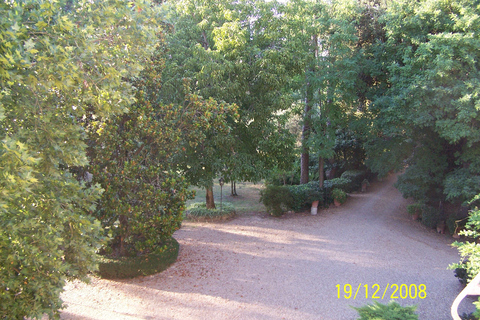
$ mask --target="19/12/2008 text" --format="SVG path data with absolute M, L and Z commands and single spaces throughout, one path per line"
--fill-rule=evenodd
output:
M 354 287 L 350 284 L 345 284 L 342 286 L 339 284 L 336 285 L 338 299 L 344 298 L 345 299 L 356 299 L 356 298 L 364 295 L 366 299 L 407 299 L 424 299 L 427 297 L 426 286 L 424 283 L 419 285 L 413 284 L 408 285 L 406 284 L 387 284 L 384 289 L 378 284 L 369 285 L 360 283 L 358 286 Z

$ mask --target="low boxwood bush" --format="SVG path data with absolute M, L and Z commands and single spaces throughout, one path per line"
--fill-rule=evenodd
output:
M 347 170 L 341 175 L 341 179 L 342 178 L 350 180 L 350 182 L 344 191 L 348 193 L 355 191 L 360 189 L 363 181 L 368 178 L 368 171 L 364 170 Z
M 359 308 L 353 308 L 359 312 L 360 318 L 357 320 L 418 320 L 418 316 L 415 312 L 417 306 L 410 306 L 404 307 L 394 301 L 392 301 L 387 304 L 382 304 L 375 301 L 374 304 L 370 304 Z
M 118 279 L 133 278 L 139 276 L 144 276 L 158 273 L 166 269 L 177 260 L 179 249 L 179 243 L 173 238 L 171 238 L 164 244 L 165 248 L 161 253 L 154 253 L 130 257 L 111 258 L 104 256 L 101 257 L 99 265 L 98 275 L 103 278 L 108 279 Z
M 265 189 L 261 190 L 260 196 L 260 201 L 266 206 L 267 212 L 274 216 L 280 216 L 286 211 L 293 207 L 293 197 L 291 192 L 287 186 L 283 186 L 267 185 Z
M 337 189 L 347 193 L 352 189 L 350 185 L 352 183 L 350 179 L 343 177 L 325 180 L 322 188 L 319 187 L 319 182 L 315 180 L 303 185 L 284 185 L 286 186 L 268 185 L 261 193 L 261 197 L 260 201 L 266 206 L 268 212 L 275 216 L 281 216 L 286 210 L 300 211 L 310 207 L 313 201 L 319 201 L 319 207 L 326 207 L 333 202 L 332 190 Z
M 349 194 L 351 187 L 350 188 L 351 180 L 347 178 L 333 178 L 335 179 L 325 180 L 324 183 L 324 188 L 332 190 L 335 189 L 340 189 Z
M 300 211 L 306 208 L 310 207 L 313 201 L 320 201 L 320 206 L 323 206 L 325 201 L 324 189 L 319 187 L 318 181 L 312 181 L 306 184 L 287 186 L 288 190 L 289 190 L 292 197 L 292 203 L 290 208 L 295 211 Z
M 221 220 L 227 219 L 234 216 L 236 212 L 232 204 L 228 202 L 224 202 L 220 205 L 218 202 L 216 205 L 216 209 L 206 209 L 206 203 L 202 202 L 203 203 L 195 203 L 189 206 L 186 211 L 185 219 L 190 220 L 198 221 Z

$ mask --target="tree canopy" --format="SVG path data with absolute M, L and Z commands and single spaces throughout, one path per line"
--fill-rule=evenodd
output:
M 70 169 L 88 164 L 86 152 L 86 132 L 82 122 L 87 113 L 105 117 L 126 111 L 135 98 L 132 84 L 123 79 L 129 75 L 135 75 L 143 68 L 141 60 L 152 52 L 157 28 L 156 15 L 147 2 L 137 1 L 134 8 L 128 1 L 113 1 L 101 2 L 79 1 L 18 1 L 0 2 L 0 190 L 0 222 L 2 231 L 0 237 L 0 277 L 2 285 L 0 296 L 0 314 L 2 318 L 40 317 L 45 313 L 55 317 L 62 305 L 59 295 L 66 278 L 85 278 L 88 272 L 95 269 L 96 251 L 103 242 L 99 222 L 88 214 L 94 211 L 102 189 L 97 185 L 87 187 L 80 177 L 75 176 Z
M 139 255 L 161 250 L 163 244 L 180 226 L 191 184 L 207 188 L 207 207 L 214 207 L 212 184 L 220 175 L 227 181 L 260 181 L 279 169 L 304 184 L 314 177 L 312 170 L 317 167 L 320 187 L 328 166 L 331 179 L 346 169 L 365 167 L 382 176 L 393 170 L 401 172 L 397 186 L 404 196 L 441 209 L 446 202 L 456 209 L 477 207 L 480 191 L 480 104 L 479 97 L 480 25 L 479 0 L 363 1 L 338 0 L 325 2 L 296 0 L 286 2 L 251 0 L 229 1 L 207 0 L 137 1 L 27 0 L 0 2 L 0 261 L 0 309 L 1 318 L 41 317 L 44 312 L 55 318 L 63 302 L 58 298 L 66 278 L 86 279 L 87 273 L 95 269 L 98 250 L 111 255 Z

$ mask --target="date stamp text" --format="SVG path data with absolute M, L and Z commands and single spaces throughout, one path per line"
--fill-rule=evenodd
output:
M 385 287 L 383 287 L 378 284 L 369 285 L 360 283 L 357 287 L 350 284 L 346 284 L 342 285 L 338 284 L 336 285 L 337 291 L 337 299 L 352 299 L 354 300 L 358 297 L 364 297 L 368 299 L 425 299 L 427 296 L 426 284 L 394 284 L 387 283 Z

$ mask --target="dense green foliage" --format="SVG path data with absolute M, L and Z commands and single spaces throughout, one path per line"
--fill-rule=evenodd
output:
M 137 1 L 134 8 L 126 1 L 111 0 L 102 2 L 78 1 L 1 1 L 0 6 L 0 221 L 2 231 L 0 237 L 0 318 L 21 319 L 26 316 L 40 318 L 45 312 L 51 317 L 59 316 L 57 310 L 63 306 L 59 296 L 66 278 L 85 278 L 88 272 L 96 268 L 96 251 L 103 242 L 100 224 L 91 215 L 102 190 L 98 185 L 86 186 L 81 177 L 74 174 L 76 168 L 87 165 L 84 118 L 87 113 L 103 116 L 124 112 L 134 99 L 133 86 L 123 79 L 128 75 L 135 76 L 142 68 L 141 61 L 152 52 L 155 32 L 155 14 L 146 2 Z
M 307 209 L 311 206 L 314 201 L 319 201 L 319 207 L 327 207 L 334 202 L 334 190 L 340 197 L 342 203 L 346 201 L 346 193 L 356 191 L 361 187 L 354 183 L 349 179 L 343 177 L 325 180 L 323 187 L 320 187 L 318 181 L 311 181 L 307 184 L 289 185 L 282 185 L 268 184 L 262 192 L 260 200 L 273 215 L 279 216 L 288 210 L 299 211 Z M 358 176 L 366 176 L 366 171 L 353 171 L 345 176 Z
M 328 206 L 328 188 L 320 188 L 317 181 L 312 181 L 306 184 L 286 186 L 293 199 L 291 203 L 290 208 L 295 211 L 300 211 L 307 208 L 315 201 L 319 201 L 319 206 Z
M 162 251 L 164 241 L 168 240 L 180 226 L 185 208 L 185 201 L 192 197 L 193 193 L 187 190 L 189 185 L 184 176 L 186 171 L 198 179 L 212 180 L 215 174 L 215 159 L 228 142 L 229 127 L 226 122 L 226 116 L 235 116 L 235 106 L 218 103 L 212 99 L 206 100 L 194 95 L 188 95 L 183 105 L 165 105 L 152 99 L 154 91 L 158 89 L 151 79 L 158 79 L 144 74 L 137 81 L 137 85 L 141 90 L 137 102 L 128 113 L 108 120 L 102 123 L 102 131 L 97 135 L 91 151 L 92 157 L 92 171 L 95 182 L 99 182 L 105 190 L 96 214 L 108 232 L 112 232 L 113 240 L 105 250 L 105 253 L 121 256 L 143 254 Z M 146 83 L 143 87 L 139 82 Z
M 302 210 L 318 199 L 322 207 L 331 204 L 333 189 L 352 192 L 371 176 L 362 170 L 366 167 L 382 176 L 393 170 L 401 171 L 397 185 L 402 194 L 422 204 L 422 222 L 432 227 L 445 220 L 453 227 L 463 211 L 471 210 L 466 235 L 476 239 L 480 185 L 480 65 L 480 0 L 436 0 L 375 2 L 343 0 L 327 2 L 296 0 L 286 2 L 194 0 L 154 1 L 158 7 L 147 1 L 26 0 L 0 2 L 0 259 L 0 302 L 2 318 L 40 317 L 44 312 L 55 317 L 62 304 L 58 296 L 66 278 L 82 278 L 96 267 L 96 251 L 101 247 L 110 256 L 145 256 L 163 251 L 173 232 L 180 227 L 190 184 L 207 188 L 207 208 L 214 208 L 212 184 L 220 175 L 227 181 L 256 181 L 272 175 L 261 199 L 272 214 L 280 215 L 286 210 Z M 458 245 L 471 277 L 478 271 L 477 246 L 469 243 Z
M 418 320 L 418 316 L 415 312 L 417 306 L 411 306 L 403 307 L 395 301 L 392 301 L 387 304 L 382 304 L 375 301 L 374 304 L 367 305 L 359 308 L 353 308 L 359 312 L 360 318 L 357 319 L 360 320 Z
M 389 170 L 403 168 L 406 160 L 407 166 L 397 185 L 404 196 L 428 202 L 438 207 L 438 201 L 464 202 L 480 191 L 478 154 L 480 140 L 478 102 L 479 51 L 480 37 L 473 30 L 478 29 L 480 21 L 478 1 L 444 1 L 430 0 L 417 2 L 399 1 L 393 2 L 382 19 L 385 25 L 386 40 L 378 45 L 386 53 L 378 58 L 384 65 L 389 90 L 380 90 L 373 100 L 371 110 L 375 115 L 373 137 L 369 142 L 368 154 L 371 168 L 383 175 Z
M 180 102 L 184 95 L 181 84 L 182 79 L 190 79 L 191 90 L 199 95 L 238 105 L 239 118 L 230 122 L 232 129 L 231 135 L 233 144 L 226 155 L 218 154 L 208 162 L 204 162 L 200 168 L 205 168 L 204 163 L 215 163 L 209 170 L 224 177 L 227 182 L 236 180 L 257 181 L 266 176 L 271 167 L 289 167 L 293 161 L 293 137 L 284 127 L 285 116 L 280 113 L 289 108 L 291 101 L 287 88 L 288 75 L 294 67 L 282 44 L 281 19 L 275 12 L 279 6 L 276 2 L 252 1 L 226 2 L 222 1 L 173 1 L 165 6 L 171 32 L 167 34 L 168 58 L 163 76 L 162 99 L 166 102 Z M 209 179 L 198 179 L 199 170 L 190 170 L 185 171 L 186 176 L 192 184 L 207 188 L 211 187 L 213 177 L 209 174 Z
M 277 217 L 282 215 L 286 211 L 293 206 L 294 198 L 291 193 L 289 189 L 285 186 L 268 186 L 263 190 L 261 192 L 261 196 L 260 200 L 265 206 L 270 214 Z

